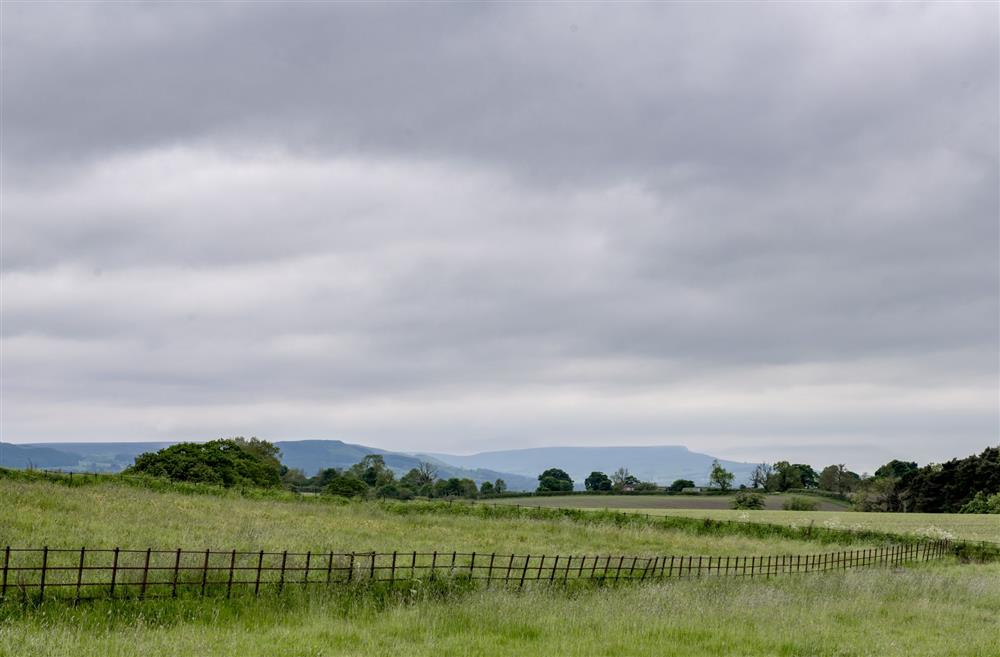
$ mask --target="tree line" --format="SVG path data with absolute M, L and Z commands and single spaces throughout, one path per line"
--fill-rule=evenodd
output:
M 350 498 L 470 498 L 493 497 L 508 493 L 504 479 L 478 484 L 469 478 L 441 478 L 433 464 L 423 463 L 399 477 L 386 465 L 381 455 L 366 455 L 360 462 L 344 469 L 327 468 L 310 477 L 281 463 L 279 449 L 269 441 L 239 437 L 199 443 L 179 443 L 151 453 L 141 454 L 125 472 L 151 475 L 173 480 L 225 486 L 304 489 Z M 817 472 L 811 465 L 784 461 L 756 465 L 747 484 L 740 484 L 736 504 L 738 508 L 762 508 L 762 493 L 808 491 L 852 501 L 856 509 L 866 511 L 1000 513 L 1000 446 L 988 448 L 978 455 L 920 467 L 914 462 L 893 460 L 876 469 L 873 475 L 853 473 L 842 464 L 832 464 Z M 587 491 L 614 494 L 666 492 L 679 493 L 698 488 L 693 480 L 679 479 L 665 487 L 636 478 L 623 466 L 610 475 L 594 470 L 583 482 Z M 548 468 L 538 476 L 537 493 L 558 493 L 574 491 L 574 482 L 568 473 L 558 468 Z M 734 475 L 714 460 L 709 476 L 710 488 L 724 492 L 733 490 Z
M 124 471 L 128 474 L 144 474 L 178 481 L 209 484 L 227 487 L 244 486 L 271 488 L 305 489 L 348 498 L 370 498 L 411 499 L 415 497 L 438 498 L 472 498 L 498 496 L 507 492 L 506 482 L 502 479 L 479 484 L 469 478 L 439 478 L 437 470 L 431 463 L 422 463 L 398 478 L 385 463 L 381 455 L 366 455 L 360 462 L 345 469 L 331 468 L 323 469 L 312 477 L 306 477 L 301 470 L 291 469 L 280 462 L 281 450 L 268 441 L 252 438 L 236 437 L 200 443 L 181 443 L 136 457 L 134 465 Z

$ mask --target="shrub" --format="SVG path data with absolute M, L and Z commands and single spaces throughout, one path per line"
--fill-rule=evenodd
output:
M 989 496 L 983 491 L 979 491 L 971 500 L 961 507 L 959 513 L 972 514 L 1000 514 L 1000 492 L 994 494 Z
M 732 504 L 732 508 L 737 509 L 757 510 L 765 508 L 765 500 L 764 495 L 748 490 L 741 490 L 734 498 Z
M 818 507 L 818 502 L 815 500 L 797 496 L 793 496 L 783 502 L 782 508 L 785 510 L 804 511 L 815 511 Z
M 351 474 L 339 474 L 333 477 L 328 485 L 323 489 L 325 494 L 347 498 L 360 497 L 365 497 L 369 490 L 368 484 Z

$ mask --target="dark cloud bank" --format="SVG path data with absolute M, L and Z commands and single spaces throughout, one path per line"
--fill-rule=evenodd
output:
M 998 253 L 998 8 L 996 4 L 798 5 L 356 5 L 3 3 L 3 402 L 3 441 L 180 439 L 244 433 L 274 438 L 337 437 L 394 449 L 457 451 L 550 444 L 679 444 L 736 458 L 797 458 L 869 466 L 897 455 L 933 461 L 973 452 L 997 441 L 1000 325 Z

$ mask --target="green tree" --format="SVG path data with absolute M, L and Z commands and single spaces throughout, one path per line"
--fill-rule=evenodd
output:
M 585 480 L 585 488 L 589 491 L 610 491 L 612 488 L 612 481 L 604 472 L 594 471 Z
M 714 460 L 709 478 L 710 482 L 723 491 L 728 491 L 731 487 L 735 475 L 722 467 L 718 460 Z
M 324 494 L 349 498 L 364 497 L 368 495 L 370 489 L 368 485 L 352 473 L 341 473 L 335 470 L 323 490 Z
M 686 488 L 694 488 L 695 486 L 694 481 L 685 479 L 677 479 L 669 486 L 669 490 L 673 492 L 680 492 Z
M 267 442 L 254 439 L 255 443 L 249 447 L 244 439 L 225 439 L 199 443 L 179 443 L 152 453 L 146 453 L 136 457 L 134 464 L 125 470 L 129 473 L 145 474 L 180 481 L 214 484 L 227 487 L 236 486 L 277 487 L 281 485 L 282 465 L 272 455 L 278 451 L 266 448 Z
M 774 464 L 772 474 L 767 478 L 765 486 L 769 492 L 780 492 L 800 488 L 815 488 L 818 484 L 818 475 L 811 466 L 804 464 L 792 464 L 787 461 L 780 461 Z
M 894 459 L 877 469 L 874 474 L 875 478 L 892 477 L 899 479 L 917 470 L 918 466 L 916 462 L 907 462 Z
M 774 467 L 767 463 L 761 463 L 756 465 L 751 475 L 750 482 L 751 487 L 755 489 L 766 487 L 769 477 L 774 473 Z
M 497 495 L 501 495 L 507 491 L 507 487 L 506 483 L 502 478 L 498 478 L 494 483 L 494 493 Z
M 421 494 L 426 494 L 430 489 L 437 477 L 437 470 L 431 465 L 427 463 L 421 462 L 418 468 L 413 468 L 409 471 L 400 479 L 400 483 Z
M 573 482 L 569 475 L 561 469 L 551 467 L 538 476 L 539 484 L 537 490 L 539 492 L 552 492 L 573 491 Z
M 1000 514 L 1000 492 L 994 494 L 989 496 L 983 491 L 979 491 L 972 499 L 961 507 L 958 513 L 969 514 Z
M 495 489 L 493 483 L 486 481 L 480 485 L 479 492 L 480 496 L 487 497 L 494 495 Z
M 373 488 L 377 488 L 394 482 L 395 478 L 394 473 L 386 466 L 382 455 L 374 454 L 370 454 L 363 457 L 362 461 L 350 467 L 350 472 L 363 481 L 369 486 Z
M 849 493 L 856 489 L 860 483 L 861 479 L 859 475 L 846 469 L 844 464 L 830 465 L 823 469 L 818 478 L 818 486 L 821 490 L 825 490 L 844 494 Z

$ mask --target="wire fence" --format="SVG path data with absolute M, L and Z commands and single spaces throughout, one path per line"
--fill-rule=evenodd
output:
M 942 540 L 920 543 L 814 554 L 755 556 L 697 556 L 547 555 L 450 552 L 317 552 L 159 549 L 85 548 L 3 548 L 0 581 L 0 600 L 15 599 L 41 601 L 48 596 L 72 600 L 121 597 L 175 597 L 181 594 L 226 595 L 281 591 L 289 587 L 329 586 L 376 582 L 411 582 L 424 579 L 458 578 L 522 587 L 531 582 L 563 583 L 572 580 L 590 580 L 605 583 L 713 576 L 763 578 L 789 574 L 823 572 L 936 560 L 950 554 L 950 541 Z

